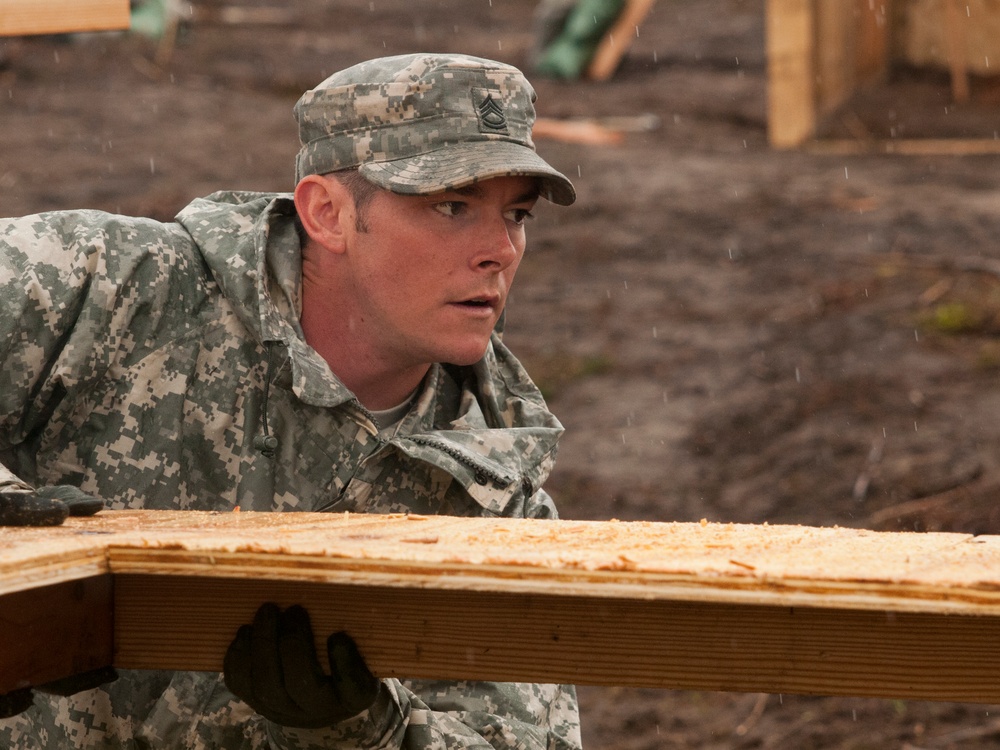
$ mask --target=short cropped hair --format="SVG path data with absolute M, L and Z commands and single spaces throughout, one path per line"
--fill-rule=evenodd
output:
M 369 232 L 369 226 L 367 222 L 366 207 L 382 188 L 365 178 L 359 171 L 357 166 L 329 173 L 327 173 L 347 188 L 355 205 L 356 214 L 355 223 L 358 232 Z

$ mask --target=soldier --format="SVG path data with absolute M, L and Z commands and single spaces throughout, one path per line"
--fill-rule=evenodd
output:
M 507 294 L 525 247 L 525 222 L 539 196 L 566 206 L 576 198 L 571 183 L 536 154 L 531 139 L 534 91 L 518 70 L 505 64 L 465 56 L 420 54 L 372 60 L 335 74 L 300 99 L 295 108 L 302 143 L 293 195 L 222 192 L 194 201 L 169 224 L 90 211 L 59 212 L 0 221 L 0 523 L 57 524 L 69 513 L 87 514 L 110 508 L 443 513 L 468 516 L 556 517 L 555 507 L 543 488 L 562 428 L 500 336 Z M 384 680 L 373 678 L 349 635 L 336 633 L 328 640 L 329 673 L 319 666 L 306 611 L 266 605 L 233 637 L 222 674 L 142 672 L 91 675 L 5 697 L 9 718 L 0 722 L 0 746 L 15 748 L 225 747 L 230 748 L 578 748 L 581 740 L 572 686 Z

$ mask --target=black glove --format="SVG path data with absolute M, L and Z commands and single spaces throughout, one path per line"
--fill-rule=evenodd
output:
M 117 679 L 118 675 L 115 669 L 109 666 L 59 679 L 39 686 L 34 690 L 30 688 L 25 688 L 4 694 L 0 694 L 0 719 L 12 717 L 30 708 L 33 704 L 35 690 L 46 693 L 59 696 L 68 696 L 81 691 L 92 689 L 113 681 Z
M 49 486 L 35 490 L 7 489 L 0 492 L 0 526 L 59 526 L 69 516 L 87 516 L 94 515 L 104 507 L 103 502 L 70 485 Z
M 300 606 L 293 606 L 282 612 L 275 604 L 267 603 L 258 608 L 253 624 L 241 626 L 227 651 L 224 661 L 224 680 L 229 690 L 264 717 L 283 726 L 309 728 L 330 726 L 353 716 L 370 707 L 378 696 L 380 681 L 370 672 L 353 639 L 343 631 L 335 633 L 327 639 L 328 658 L 332 674 L 325 674 L 318 660 L 308 613 Z

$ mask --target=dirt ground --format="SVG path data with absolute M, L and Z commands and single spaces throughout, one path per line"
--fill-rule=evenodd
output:
M 596 147 L 539 139 L 539 151 L 574 179 L 581 199 L 569 210 L 542 205 L 529 231 L 530 248 L 510 302 L 507 340 L 540 382 L 568 430 L 550 488 L 566 518 L 759 522 L 994 533 L 1000 530 L 1000 393 L 995 385 L 1000 368 L 1000 156 L 832 156 L 767 148 L 763 0 L 669 0 L 657 4 L 613 81 L 602 84 L 535 79 L 542 117 L 630 118 L 641 127 L 617 145 Z M 172 49 L 130 34 L 0 40 L 0 216 L 83 206 L 167 219 L 191 199 L 220 188 L 289 190 L 297 136 L 290 109 L 300 93 L 336 70 L 367 57 L 423 50 L 462 51 L 529 67 L 534 0 L 342 0 L 328 3 L 197 0 Z M 1000 748 L 1000 706 L 586 687 L 580 690 L 587 750 L 650 750 L 658 748 Z M 998 137 L 1000 106 L 996 82 L 975 81 L 973 103 L 955 108 L 945 78 L 934 72 L 897 71 L 885 86 L 867 91 L 822 126 L 831 135 Z

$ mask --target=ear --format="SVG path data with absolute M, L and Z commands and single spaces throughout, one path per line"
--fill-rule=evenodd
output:
M 354 221 L 354 204 L 348 189 L 337 178 L 321 175 L 308 175 L 299 181 L 294 192 L 294 200 L 297 213 L 305 231 L 313 241 L 325 248 L 334 252 L 342 252 L 346 247 L 346 239 L 348 232 Z

